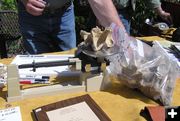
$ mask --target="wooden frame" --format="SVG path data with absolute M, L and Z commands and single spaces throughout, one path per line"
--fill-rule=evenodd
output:
M 34 116 L 35 114 L 35 119 L 38 121 L 49 121 L 48 117 L 46 113 L 46 112 L 54 110 L 65 107 L 70 106 L 74 104 L 81 103 L 81 102 L 85 102 L 91 109 L 99 119 L 101 121 L 111 121 L 111 120 L 105 113 L 96 103 L 89 95 L 84 95 L 82 96 L 76 97 L 68 99 L 54 103 L 50 104 L 37 108 L 34 110 L 33 111 Z

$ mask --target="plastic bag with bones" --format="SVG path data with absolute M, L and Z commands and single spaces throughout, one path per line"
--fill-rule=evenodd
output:
M 107 58 L 110 62 L 110 69 L 113 75 L 117 76 L 120 81 L 121 81 L 129 87 L 134 89 L 138 89 L 147 96 L 154 99 L 154 100 L 158 100 L 164 105 L 170 105 L 172 101 L 172 96 L 175 83 L 177 77 L 180 77 L 180 69 L 178 65 L 169 57 L 158 42 L 155 42 L 153 46 L 152 47 L 132 37 L 127 36 L 123 30 L 116 26 L 117 25 L 112 24 L 111 26 L 113 33 L 112 35 L 115 42 L 120 48 L 118 54 L 112 55 L 113 56 L 108 56 Z

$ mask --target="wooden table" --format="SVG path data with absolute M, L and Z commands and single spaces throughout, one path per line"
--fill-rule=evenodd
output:
M 105 112 L 112 120 L 113 121 L 142 121 L 146 120 L 144 118 L 140 116 L 140 111 L 146 106 L 155 106 L 159 105 L 159 104 L 149 98 L 148 98 L 141 93 L 137 91 L 131 89 L 125 86 L 118 81 L 114 78 L 112 77 L 111 79 L 113 83 L 112 82 L 112 86 L 108 89 L 103 91 L 89 92 L 90 93 L 84 92 L 79 93 L 63 94 L 58 94 L 50 96 L 44 96 L 35 98 L 27 99 L 11 103 L 12 107 L 16 106 L 20 106 L 22 115 L 23 121 L 33 121 L 32 113 L 32 109 L 51 103 L 66 99 L 73 97 L 79 96 L 85 94 L 89 94 L 95 101 Z M 180 106 L 180 80 L 179 78 L 176 82 L 175 91 L 174 89 L 172 105 L 175 106 Z M 6 93 L 4 89 L 3 92 L 0 92 L 0 109 L 3 109 L 8 104 L 5 99 L 5 95 Z M 13 59 L 2 59 L 1 61 L 0 59 L 0 63 L 3 63 L 8 64 Z M 162 39 L 157 37 L 152 37 L 150 38 L 145 38 L 148 40 L 153 40 Z M 73 49 L 72 51 L 64 52 L 62 53 L 71 53 L 75 51 Z M 56 53 L 54 54 L 58 54 L 60 53 Z

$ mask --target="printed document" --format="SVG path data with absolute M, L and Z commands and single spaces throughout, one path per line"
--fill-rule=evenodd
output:
M 20 111 L 20 107 L 12 107 L 14 108 L 9 108 L 2 110 L 0 110 L 0 121 L 22 121 L 21 112 Z
M 62 108 L 46 112 L 50 121 L 60 121 L 58 120 L 65 121 L 100 121 L 98 117 L 96 115 L 91 109 L 86 102 L 83 102 L 79 103 L 72 105 Z

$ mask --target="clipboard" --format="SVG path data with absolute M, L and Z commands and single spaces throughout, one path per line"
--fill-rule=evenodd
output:
M 84 102 L 88 105 L 93 112 L 98 118 L 101 121 L 111 121 L 111 120 L 106 114 L 97 104 L 88 94 L 81 96 L 72 98 L 57 102 L 43 106 L 40 107 L 33 110 L 33 113 L 35 117 L 36 121 L 51 121 L 48 117 L 47 112 L 66 107 L 76 104 Z

